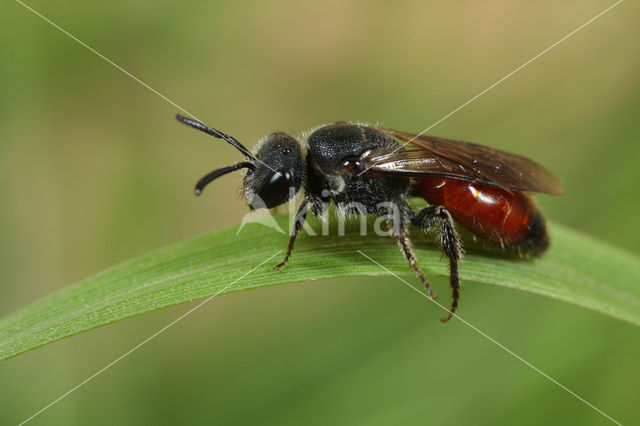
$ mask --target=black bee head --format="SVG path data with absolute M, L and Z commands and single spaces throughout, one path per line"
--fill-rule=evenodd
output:
M 298 142 L 292 137 L 284 133 L 278 132 L 270 135 L 259 142 L 253 163 L 254 167 L 249 169 L 244 179 L 244 193 L 251 209 L 272 208 L 285 203 L 295 196 L 303 183 L 304 166 L 302 150 Z
M 200 195 L 205 187 L 211 182 L 219 177 L 239 169 L 248 168 L 243 187 L 245 196 L 251 209 L 266 208 L 272 208 L 285 203 L 295 196 L 303 183 L 304 165 L 302 150 L 299 144 L 293 137 L 281 132 L 274 133 L 261 140 L 254 155 L 235 138 L 196 120 L 177 114 L 176 119 L 182 123 L 215 137 L 226 141 L 244 154 L 247 160 L 233 165 L 214 170 L 201 178 L 195 186 L 195 195 Z

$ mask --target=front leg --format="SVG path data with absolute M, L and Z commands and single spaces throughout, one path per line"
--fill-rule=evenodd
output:
M 460 289 L 460 282 L 458 272 L 458 263 L 461 258 L 461 246 L 451 216 L 444 206 L 430 206 L 422 210 L 410 220 L 413 225 L 423 229 L 430 229 L 438 221 L 440 225 L 440 243 L 445 254 L 449 261 L 450 275 L 450 284 L 452 291 L 452 304 L 448 316 L 441 320 L 446 323 L 452 316 L 458 305 Z
M 308 211 L 309 205 L 312 200 L 312 196 L 306 195 L 299 207 L 296 213 L 295 218 L 294 228 L 290 237 L 285 258 L 281 263 L 277 264 L 274 268 L 275 270 L 280 271 L 283 266 L 285 266 L 289 259 L 293 250 L 295 241 L 299 233 L 302 229 L 306 220 L 306 216 Z

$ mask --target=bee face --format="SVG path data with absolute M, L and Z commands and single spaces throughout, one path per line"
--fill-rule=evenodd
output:
M 285 203 L 295 196 L 303 183 L 304 167 L 303 155 L 299 143 L 292 137 L 281 132 L 271 134 L 258 144 L 258 149 L 255 155 L 254 168 L 248 171 L 244 179 L 244 193 L 251 209 L 264 208 L 272 208 Z

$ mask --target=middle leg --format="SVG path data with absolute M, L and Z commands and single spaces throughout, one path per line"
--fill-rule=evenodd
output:
M 398 243 L 402 252 L 419 280 L 421 281 L 425 288 L 430 299 L 435 301 L 436 297 L 422 271 L 418 265 L 417 260 L 413 252 L 408 235 L 406 212 L 400 210 L 395 213 L 399 216 L 393 219 L 397 222 L 394 225 L 398 239 Z

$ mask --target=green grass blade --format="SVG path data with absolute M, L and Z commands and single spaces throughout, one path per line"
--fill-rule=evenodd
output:
M 334 277 L 389 274 L 356 252 L 361 250 L 396 274 L 409 276 L 413 274 L 392 238 L 358 235 L 357 227 L 347 236 L 302 236 L 297 243 L 293 258 L 282 273 L 275 272 L 272 268 L 281 258 L 283 252 L 227 289 L 229 284 L 286 246 L 287 236 L 262 226 L 250 224 L 236 237 L 237 226 L 218 230 L 151 253 L 112 268 L 59 291 L 0 320 L 0 361 L 40 346 L 97 327 L 157 309 L 210 296 L 220 291 L 226 293 L 273 285 Z M 460 268 L 463 284 L 472 281 L 506 286 L 541 294 L 593 309 L 640 326 L 640 258 L 557 224 L 550 224 L 552 246 L 542 259 L 527 261 L 508 259 L 472 253 L 465 256 Z M 428 276 L 447 276 L 448 270 L 439 250 L 415 229 L 413 238 L 420 265 Z M 448 305 L 449 293 L 441 288 L 437 292 L 442 302 Z M 283 229 L 287 229 L 286 218 L 281 216 L 277 218 Z M 319 221 L 313 220 L 313 228 L 319 230 Z M 442 313 L 436 312 L 434 322 Z

